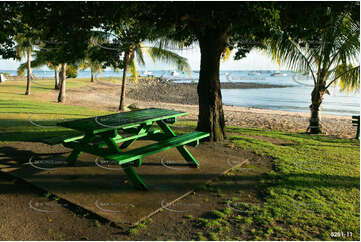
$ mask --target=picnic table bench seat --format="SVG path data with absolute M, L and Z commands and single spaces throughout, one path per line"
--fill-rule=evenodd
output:
M 119 165 L 123 165 L 130 162 L 137 160 L 140 162 L 143 157 L 153 154 L 158 152 L 167 150 L 173 147 L 177 147 L 185 145 L 197 146 L 199 144 L 199 140 L 208 137 L 209 133 L 197 131 L 186 134 L 172 137 L 165 139 L 161 139 L 159 142 L 131 150 L 122 152 L 122 153 L 104 148 L 105 149 L 95 149 L 96 143 L 92 145 L 88 144 L 83 144 L 76 140 L 74 140 L 70 143 L 63 143 L 64 146 L 70 148 L 76 147 L 94 155 L 99 155 L 103 156 L 107 160 L 116 160 Z M 102 142 L 96 146 L 100 148 L 108 145 Z M 190 158 L 189 162 L 194 162 L 194 160 Z
M 169 138 L 156 143 L 151 144 L 143 147 L 138 148 L 125 152 L 121 154 L 116 154 L 110 155 L 105 158 L 108 160 L 116 160 L 120 166 L 121 165 L 137 160 L 140 162 L 143 157 L 151 155 L 158 152 L 167 150 L 171 148 L 188 144 L 195 146 L 198 144 L 199 140 L 208 137 L 209 133 L 196 131 L 182 135 Z
M 85 137 L 83 136 L 85 135 L 64 135 L 60 136 L 52 137 L 45 139 L 43 139 L 42 142 L 49 145 L 56 145 L 58 144 L 71 142 L 80 140 Z M 161 132 L 158 128 L 154 130 L 150 130 L 147 135 L 147 133 L 144 133 L 136 135 L 130 133 L 120 133 L 116 138 L 115 136 L 114 141 L 116 141 L 116 143 L 127 141 L 132 139 L 139 138 L 146 136 L 150 134 L 157 134 Z M 93 143 L 98 143 L 99 147 L 103 147 L 107 145 L 99 138 L 99 139 L 93 141 Z
M 50 145 L 55 145 L 60 144 L 64 142 L 66 143 L 67 142 L 75 141 L 83 138 L 84 136 L 85 135 L 80 135 L 76 136 L 72 135 L 62 135 L 64 136 L 49 137 L 51 138 L 42 139 L 41 142 Z

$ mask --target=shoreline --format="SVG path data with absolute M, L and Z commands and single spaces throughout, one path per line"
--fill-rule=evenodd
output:
M 198 96 L 196 92 L 197 83 L 178 83 L 171 80 L 169 81 L 160 80 L 160 79 L 145 80 L 140 77 L 137 83 L 131 82 L 127 82 L 127 97 L 137 102 L 146 102 L 153 101 L 157 103 L 159 102 L 171 104 L 178 104 L 194 106 L 198 106 Z M 223 108 L 239 110 L 239 112 L 251 111 L 262 113 L 277 113 L 285 115 L 292 115 L 308 117 L 310 116 L 310 112 L 303 112 L 280 110 L 252 107 L 233 105 L 228 105 L 223 103 Z M 285 85 L 263 84 L 248 82 L 221 82 L 221 89 L 247 89 L 270 88 L 283 88 L 292 87 L 292 85 Z M 168 99 L 169 97 L 170 91 L 177 91 L 173 94 L 184 94 L 184 91 L 191 91 L 188 89 L 193 89 L 193 94 L 195 94 L 196 99 L 190 100 L 188 95 L 181 96 L 186 100 L 179 101 L 171 98 L 164 102 L 158 95 L 151 95 L 157 100 L 152 100 L 152 98 L 146 98 L 144 94 L 154 91 L 149 89 L 157 89 L 154 94 L 159 90 L 164 89 L 166 92 Z M 96 84 L 100 87 L 117 87 L 121 88 L 121 84 L 104 81 L 98 81 L 96 80 L 94 84 Z M 343 115 L 331 114 L 322 114 L 321 110 L 321 117 L 330 118 L 337 118 L 346 119 L 351 118 L 352 115 L 360 115 L 358 114 Z M 22 76 L 12 76 L 8 77 L 8 81 L 21 81 L 26 80 L 26 77 Z M 52 79 L 48 78 L 46 79 L 39 79 L 42 81 Z M 176 88 L 172 90 L 172 86 Z M 148 92 L 142 92 L 146 90 Z
M 196 88 L 192 87 L 188 84 L 188 88 L 170 83 L 158 82 L 160 83 L 139 81 L 138 83 L 128 82 L 125 104 L 127 106 L 134 104 L 139 108 L 160 108 L 176 110 L 187 112 L 187 116 L 180 118 L 180 120 L 198 121 L 198 98 Z M 227 126 L 236 126 L 246 128 L 258 128 L 292 132 L 293 133 L 304 133 L 309 125 L 310 112 L 297 112 L 254 108 L 230 105 L 223 105 L 225 121 Z M 120 96 L 120 85 L 116 83 L 106 82 L 97 82 L 91 83 L 79 88 L 68 88 L 66 104 L 69 105 L 89 107 L 100 110 L 106 110 L 114 112 L 118 112 Z M 324 114 L 321 111 L 321 123 L 325 134 L 335 137 L 344 138 L 354 138 L 356 132 L 356 128 L 352 126 L 352 120 L 351 116 L 342 115 Z M 58 95 L 58 91 L 53 90 L 35 98 L 42 101 L 55 101 Z
M 256 128 L 272 130 L 285 131 L 296 133 L 304 133 L 309 124 L 310 113 L 306 113 L 252 108 L 246 107 L 223 105 L 225 121 L 227 126 L 234 126 L 246 128 Z M 180 95 L 182 92 L 177 95 L 170 95 L 168 91 L 173 89 L 174 85 L 168 85 L 168 88 L 156 89 L 160 96 L 148 89 L 155 89 L 150 82 L 145 86 L 134 83 L 129 83 L 128 90 L 125 102 L 126 106 L 133 104 L 138 108 L 162 108 L 187 112 L 189 114 L 179 119 L 180 120 L 198 121 L 198 104 L 193 104 L 187 103 L 187 95 Z M 120 96 L 120 89 L 98 83 L 85 86 L 80 89 L 76 88 L 70 88 L 68 92 L 68 99 L 67 104 L 79 106 L 86 106 L 101 110 L 106 110 L 114 112 L 118 112 Z M 354 138 L 356 130 L 352 125 L 352 120 L 351 116 L 334 115 L 321 113 L 321 123 L 323 127 L 324 134 L 340 138 Z M 57 92 L 50 92 L 48 98 L 51 100 L 56 100 Z M 147 99 L 149 95 L 153 95 L 152 100 Z M 170 97 L 166 99 L 162 99 L 162 95 Z M 139 90 L 130 94 L 135 89 Z M 172 99 L 170 103 L 168 99 Z M 177 89 L 172 90 L 177 92 Z
M 266 84 L 247 82 L 220 82 L 221 86 L 221 89 L 249 89 L 268 88 L 282 88 L 293 87 L 293 85 L 282 85 L 270 84 Z M 198 85 L 197 81 L 196 83 L 184 83 L 176 82 L 172 81 L 171 83 L 174 85 L 186 86 L 190 85 L 189 86 L 196 88 L 197 84 Z
M 178 103 L 183 104 L 198 105 L 197 83 L 177 83 L 165 81 L 161 81 L 153 80 L 151 81 L 147 80 L 147 82 L 140 81 L 137 83 L 133 83 L 129 82 L 127 88 L 127 97 L 141 101 L 150 101 L 168 103 Z M 221 85 L 221 89 L 243 89 L 274 88 L 283 88 L 292 87 L 292 85 L 273 85 L 269 84 L 249 83 L 244 83 L 222 82 Z M 270 110 L 282 112 L 288 112 L 304 114 L 309 115 L 309 110 L 304 110 L 305 112 L 292 111 L 287 111 L 271 109 L 265 109 L 254 107 L 241 106 L 233 105 L 228 105 L 223 102 L 223 105 L 246 108 L 247 109 L 251 108 L 263 110 Z M 353 115 L 360 115 L 358 114 L 322 114 L 327 116 L 331 115 L 345 117 L 350 117 Z
M 308 117 L 309 119 L 310 115 L 310 112 L 303 112 L 289 111 L 283 110 L 267 109 L 251 107 L 241 106 L 233 105 L 229 105 L 223 104 L 223 107 L 228 107 L 232 109 L 240 108 L 241 109 L 240 112 L 246 110 L 263 113 L 274 113 L 286 115 L 291 115 Z M 347 119 L 351 118 L 353 115 L 357 115 L 356 114 L 350 115 L 338 115 L 334 114 L 322 113 L 322 111 L 320 111 L 320 116 L 322 121 L 323 116 L 325 118 L 330 118 Z
M 309 125 L 310 113 L 303 113 L 284 111 L 261 109 L 233 106 L 223 105 L 226 126 L 234 126 L 246 128 L 256 128 L 272 130 L 285 131 L 296 133 L 304 133 Z M 340 138 L 354 138 L 356 130 L 352 125 L 352 120 L 350 116 L 343 116 L 328 114 L 321 114 L 320 119 L 324 134 Z M 198 121 L 198 105 L 180 104 L 157 102 L 146 102 L 137 100 L 129 99 L 127 103 L 131 104 L 136 103 L 139 108 L 148 108 L 155 107 L 188 112 L 188 115 L 179 119 L 181 120 Z

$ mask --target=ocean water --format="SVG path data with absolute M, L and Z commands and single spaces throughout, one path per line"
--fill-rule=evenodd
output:
M 230 105 L 266 109 L 299 112 L 309 112 L 309 109 L 313 80 L 308 76 L 289 71 L 282 71 L 278 72 L 269 70 L 251 71 L 230 71 L 220 71 L 220 82 L 243 82 L 265 84 L 270 84 L 286 86 L 281 88 L 264 88 L 242 89 L 222 89 L 223 104 Z M 325 95 L 323 103 L 321 107 L 321 113 L 327 114 L 344 115 L 348 116 L 360 114 L 360 92 L 349 94 L 340 92 L 337 87 L 329 87 L 330 95 Z M 177 71 L 177 72 L 166 70 L 161 71 L 139 71 L 142 76 L 152 75 L 158 77 L 160 77 L 182 83 L 197 82 L 199 77 L 199 71 L 193 71 L 189 74 Z M 53 71 L 47 70 L 33 70 L 34 75 L 38 77 L 53 77 Z M 123 74 L 110 71 L 105 71 L 98 77 L 119 77 Z M 90 77 L 90 71 L 78 71 L 78 77 Z M 13 75 L 16 75 L 16 71 L 0 70 L 0 72 L 8 72 Z

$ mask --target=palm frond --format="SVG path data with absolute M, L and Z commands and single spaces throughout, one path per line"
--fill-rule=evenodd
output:
M 144 47 L 141 43 L 137 43 L 139 44 L 134 45 L 134 49 L 137 60 L 138 63 L 143 66 L 145 65 L 144 55 L 143 53 L 143 49 L 144 51 L 146 47 Z
M 171 51 L 163 49 L 161 49 L 157 47 L 151 47 L 150 49 L 153 54 L 154 58 L 163 62 L 170 64 L 175 65 L 178 70 L 185 71 L 189 74 L 190 74 L 191 69 L 187 59 Z
M 341 91 L 343 92 L 350 93 L 361 90 L 360 89 L 360 66 L 353 66 L 351 64 L 347 65 L 339 65 L 335 68 L 334 73 L 334 77 L 332 81 L 330 81 L 327 87 L 331 85 L 337 85 L 339 86 Z
M 14 38 L 17 44 L 15 47 L 16 55 L 17 55 L 17 59 L 20 60 L 25 56 L 29 49 L 30 51 L 33 49 L 32 40 L 28 38 L 23 34 L 17 34 Z
M 48 62 L 40 58 L 37 58 L 32 61 L 31 62 L 31 67 L 34 68 L 39 67 L 44 65 L 48 65 Z M 17 74 L 20 76 L 24 75 L 25 71 L 27 68 L 27 63 L 25 62 L 26 63 L 21 63 L 19 67 L 17 69 Z
M 348 63 L 357 63 L 359 57 L 360 35 L 359 24 L 355 24 L 355 22 L 349 17 L 351 16 L 346 15 L 338 29 L 336 29 L 334 34 L 336 37 L 332 47 L 333 47 L 332 60 L 331 64 L 335 66 L 339 64 L 344 65 Z
M 79 69 L 84 70 L 90 67 L 90 63 L 88 58 L 86 58 L 81 60 L 80 60 L 78 64 L 79 68 Z
M 180 50 L 184 48 L 185 46 L 184 42 L 182 42 L 170 39 L 166 37 L 161 37 L 155 40 L 151 41 L 151 45 L 155 47 L 157 47 L 161 49 L 176 50 Z
M 137 71 L 134 58 L 133 57 L 130 61 L 129 66 L 129 73 L 130 71 L 132 78 L 133 76 L 133 81 L 136 82 L 138 81 L 138 78 Z
M 154 64 L 155 62 L 156 61 L 154 56 L 152 52 L 149 47 L 146 46 L 141 43 L 140 45 L 141 49 L 142 50 L 146 52 L 148 56 L 149 56 L 152 60 Z
M 313 52 L 308 49 L 307 47 L 303 47 L 299 44 L 295 43 L 292 39 L 286 37 L 281 34 L 276 38 L 276 37 L 269 39 L 265 41 L 267 46 L 266 50 L 266 54 L 270 55 L 273 60 L 277 61 L 278 65 L 285 64 L 289 68 L 297 72 L 311 72 L 313 78 L 315 83 L 316 77 L 313 71 L 316 67 L 319 54 L 317 51 Z

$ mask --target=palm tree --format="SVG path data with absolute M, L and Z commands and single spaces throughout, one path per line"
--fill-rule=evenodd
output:
M 56 65 L 49 62 L 48 63 L 48 67 L 54 70 L 54 82 L 55 80 L 54 85 L 55 83 L 54 88 L 55 90 L 59 90 L 60 88 L 59 72 L 59 71 L 61 67 L 60 65 Z
M 27 85 L 25 95 L 30 95 L 30 90 L 32 74 L 31 67 L 31 56 L 33 48 L 33 44 L 31 43 L 31 39 L 26 37 L 24 34 L 17 34 L 14 38 L 17 43 L 16 47 L 15 47 L 18 60 L 21 60 L 26 54 L 27 60 L 27 67 L 26 65 L 27 71 Z
M 98 46 L 102 43 L 106 43 L 107 41 L 107 37 L 103 32 L 99 31 L 92 31 L 91 33 L 92 35 L 90 39 L 89 44 L 85 58 L 79 62 L 79 68 L 82 70 L 86 70 L 84 69 L 90 68 L 91 73 L 91 77 L 90 82 L 94 82 L 96 73 L 102 73 L 103 69 L 103 61 L 100 61 L 94 58 L 91 53 L 93 48 Z
M 95 74 L 98 73 L 102 73 L 103 67 L 102 68 L 102 63 L 96 60 L 92 60 L 90 57 L 86 57 L 85 59 L 80 62 L 79 67 L 82 70 L 86 70 L 84 69 L 90 68 L 91 73 L 91 77 L 90 81 L 93 82 L 94 82 L 95 78 Z
M 151 42 L 152 46 L 148 47 L 141 43 L 137 43 L 130 45 L 129 49 L 125 52 L 123 57 L 124 65 L 122 81 L 122 85 L 120 102 L 119 109 L 121 111 L 125 111 L 125 96 L 126 82 L 126 78 L 128 66 L 130 70 L 135 81 L 137 80 L 137 72 L 136 68 L 135 59 L 139 62 L 138 63 L 144 66 L 145 65 L 144 54 L 148 54 L 155 63 L 156 60 L 160 61 L 175 65 L 178 70 L 190 72 L 190 67 L 188 63 L 187 59 L 171 51 L 166 49 L 166 47 L 175 46 L 182 46 L 182 44 L 174 42 L 164 39 L 158 39 L 160 40 Z
M 266 41 L 268 45 L 267 52 L 279 63 L 283 63 L 290 68 L 295 71 L 311 73 L 314 87 L 311 96 L 311 105 L 309 106 L 311 113 L 308 130 L 312 134 L 321 133 L 319 114 L 319 110 L 322 103 L 324 94 L 328 94 L 328 88 L 332 85 L 339 85 L 342 91 L 352 91 L 359 90 L 360 82 L 360 75 L 359 55 L 360 37 L 359 19 L 354 19 L 351 13 L 347 11 L 341 14 L 334 14 L 329 8 L 328 15 L 329 13 L 330 24 L 319 32 L 316 37 L 317 41 L 298 43 L 291 38 L 280 33 L 278 37 Z
M 58 99 L 58 103 L 64 103 L 66 95 L 65 96 L 66 88 L 66 73 L 67 65 L 68 64 L 64 63 L 62 65 L 61 63 L 60 74 L 60 82 Z
M 59 74 L 60 65 L 53 64 L 45 59 L 44 58 L 41 54 L 42 53 L 38 51 L 35 53 L 35 57 L 33 61 L 32 59 L 30 66 L 33 68 L 40 67 L 46 65 L 51 69 L 55 70 L 54 71 L 54 77 L 55 83 L 54 88 L 55 90 L 59 90 L 60 87 Z M 20 76 L 22 76 L 27 68 L 28 68 L 28 63 L 26 62 L 21 64 L 20 65 L 17 70 L 17 74 Z
M 169 49 L 174 48 L 180 49 L 184 46 L 182 42 L 175 41 L 165 37 L 159 38 L 156 40 L 151 40 L 147 41 L 152 45 L 150 47 L 146 46 L 139 38 L 139 29 L 132 26 L 123 25 L 121 29 L 118 29 L 112 33 L 105 33 L 102 31 L 92 31 L 92 37 L 90 43 L 90 47 L 99 47 L 102 49 L 113 51 L 116 53 L 123 52 L 121 68 L 118 64 L 119 62 L 119 56 L 116 54 L 116 60 L 111 64 L 114 70 L 124 69 L 123 70 L 121 93 L 119 108 L 120 111 L 125 111 L 125 101 L 126 79 L 128 67 L 132 75 L 134 81 L 137 81 L 137 74 L 136 61 L 141 65 L 145 65 L 144 55 L 146 54 L 154 61 L 159 60 L 176 66 L 176 69 L 190 73 L 190 68 L 187 59 L 169 50 Z M 116 44 L 111 45 L 114 40 Z M 110 43 L 110 47 L 106 45 Z

